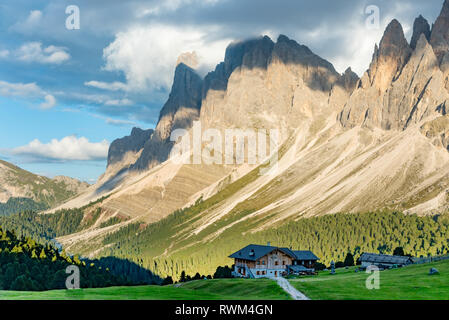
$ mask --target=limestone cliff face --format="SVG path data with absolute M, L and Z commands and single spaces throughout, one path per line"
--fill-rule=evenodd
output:
M 373 60 L 368 71 L 369 78 L 371 86 L 375 87 L 380 93 L 384 92 L 388 88 L 395 77 L 398 76 L 409 57 L 411 53 L 410 47 L 404 35 L 402 27 L 398 21 L 394 18 L 387 27 L 378 48 L 376 48 L 373 56 Z
M 420 16 L 416 18 L 414 22 L 413 29 L 413 34 L 411 39 L 410 46 L 413 49 L 415 49 L 418 41 L 422 33 L 423 34 L 429 42 L 431 33 L 430 26 L 427 20 L 421 15 L 418 15 Z
M 443 7 L 439 16 L 435 22 L 432 29 L 431 38 L 430 42 L 434 49 L 435 53 L 437 57 L 440 62 L 443 60 L 444 56 L 448 54 L 449 50 L 449 0 L 445 0 Z
M 426 123 L 420 128 L 422 133 L 428 138 L 431 139 L 432 143 L 437 146 L 442 147 L 449 151 L 449 115 L 444 115 Z
M 448 91 L 449 89 L 449 0 L 445 0 L 443 7 L 440 14 L 437 19 L 432 29 L 430 42 L 432 46 L 440 64 L 440 68 L 443 72 L 445 80 L 445 86 Z
M 275 43 L 268 36 L 247 42 L 232 44 L 226 51 L 225 61 L 217 66 L 216 70 L 208 75 L 205 80 L 205 90 L 201 110 L 201 122 L 204 127 L 225 128 L 282 128 L 282 137 L 286 137 L 293 130 L 303 125 L 312 126 L 313 121 L 317 121 L 324 125 L 323 119 L 331 115 L 334 111 L 332 105 L 342 107 L 349 94 L 358 78 L 355 74 L 349 71 L 343 76 L 337 73 L 331 63 L 319 57 L 308 48 L 281 34 Z M 332 90 L 338 85 L 339 89 Z
M 193 121 L 198 120 L 201 104 L 203 80 L 200 77 L 194 70 L 183 62 L 179 62 L 176 68 L 173 85 L 168 99 L 161 110 L 158 122 L 156 127 L 150 138 L 145 141 L 142 152 L 140 156 L 132 168 L 139 170 L 145 170 L 166 160 L 173 145 L 170 139 L 170 135 L 173 130 L 180 128 L 191 128 Z
M 427 39 L 426 32 L 420 32 L 422 22 L 415 23 L 414 37 L 420 34 L 413 51 L 406 42 L 401 25 L 394 19 L 387 28 L 378 49 L 376 48 L 370 68 L 361 79 L 359 86 L 351 96 L 340 114 L 339 119 L 344 127 L 349 128 L 360 125 L 385 129 L 403 130 L 412 124 L 418 123 L 428 117 L 438 114 L 439 107 L 447 101 L 449 93 L 445 89 L 444 75 L 440 69 L 437 57 Z
M 108 159 L 107 163 L 108 167 L 117 163 L 123 160 L 127 153 L 137 153 L 143 148 L 145 144 L 150 138 L 154 131 L 151 129 L 147 130 L 143 130 L 139 128 L 133 128 L 130 135 L 119 139 L 114 140 L 111 144 L 109 148 L 108 155 Z
M 309 48 L 281 35 L 275 44 L 268 36 L 230 44 L 226 50 L 225 59 L 202 80 L 189 64 L 195 65 L 197 61 L 194 53 L 181 55 L 175 73 L 173 85 L 168 99 L 161 111 L 157 126 L 151 134 L 147 132 L 140 156 L 130 169 L 145 170 L 166 160 L 173 146 L 169 139 L 171 132 L 178 128 L 190 128 L 195 120 L 201 119 L 203 128 L 227 128 L 231 127 L 246 128 L 294 128 L 304 121 L 312 122 L 315 115 L 322 115 L 334 112 L 336 108 L 341 108 L 358 81 L 358 76 L 349 69 L 342 75 L 337 73 L 332 64 L 313 53 Z M 121 142 L 111 144 L 111 160 L 119 156 L 114 151 Z M 134 144 L 130 143 L 134 152 L 141 146 L 140 140 Z

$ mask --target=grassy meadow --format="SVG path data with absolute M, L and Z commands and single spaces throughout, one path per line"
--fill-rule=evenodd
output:
M 366 288 L 366 281 L 369 275 L 368 273 L 362 271 L 355 273 L 355 266 L 348 269 L 337 269 L 335 275 L 331 275 L 329 271 L 322 271 L 317 276 L 309 277 L 302 277 L 295 279 L 289 279 L 290 283 L 297 289 L 313 300 L 445 300 L 449 299 L 449 260 L 417 265 L 412 265 L 402 268 L 386 270 L 380 272 L 380 288 L 370 290 Z M 433 267 L 439 271 L 439 274 L 433 275 L 429 275 L 429 269 Z
M 0 299 L 13 300 L 285 300 L 290 298 L 274 281 L 267 279 L 222 279 L 218 280 L 199 280 L 180 284 L 182 285 L 153 286 L 115 287 L 90 289 L 68 290 L 54 290 L 38 292 L 6 291 L 0 291 Z

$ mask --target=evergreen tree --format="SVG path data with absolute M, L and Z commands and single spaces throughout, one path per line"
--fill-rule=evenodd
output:
M 345 258 L 344 262 L 344 266 L 354 266 L 354 259 L 353 255 L 349 252 L 348 252 Z
M 393 252 L 393 255 L 401 256 L 405 256 L 404 250 L 403 247 L 396 247 Z

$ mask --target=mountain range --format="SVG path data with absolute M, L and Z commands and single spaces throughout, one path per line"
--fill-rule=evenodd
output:
M 424 215 L 446 212 L 449 208 L 449 72 L 449 0 L 446 0 L 439 16 L 432 26 L 421 16 L 416 18 L 410 43 L 405 37 L 401 24 L 396 19 L 390 22 L 374 52 L 368 69 L 360 79 L 349 67 L 342 75 L 338 73 L 330 62 L 313 53 L 308 47 L 282 35 L 275 41 L 266 36 L 250 40 L 231 43 L 226 50 L 224 61 L 204 77 L 197 74 L 194 53 L 183 54 L 178 61 L 169 98 L 162 108 L 156 128 L 145 130 L 134 128 L 129 136 L 114 141 L 109 147 L 107 170 L 96 183 L 55 209 L 80 208 L 101 198 L 97 206 L 101 212 L 98 222 L 87 229 L 57 239 L 70 251 L 92 256 L 105 255 L 116 243 L 112 241 L 105 245 L 105 239 L 137 223 L 142 230 L 145 226 L 171 224 L 173 233 L 162 234 L 160 240 L 167 248 L 157 256 L 169 258 L 173 254 L 195 244 L 210 242 L 231 229 L 241 234 L 265 230 L 303 218 L 342 212 L 365 212 L 377 210 L 393 210 Z M 203 129 L 279 129 L 278 167 L 274 174 L 258 175 L 259 165 L 241 164 L 185 164 L 174 162 L 170 155 L 176 143 L 169 138 L 176 128 L 191 132 L 194 121 L 200 121 Z M 173 213 L 188 212 L 181 223 L 173 217 Z

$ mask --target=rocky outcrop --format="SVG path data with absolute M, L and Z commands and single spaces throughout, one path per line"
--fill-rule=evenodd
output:
M 421 34 L 425 34 L 424 35 L 429 42 L 431 33 L 430 26 L 427 20 L 421 15 L 418 15 L 420 16 L 416 18 L 414 22 L 413 29 L 413 34 L 411 39 L 410 46 L 413 49 L 415 49 L 418 41 Z
M 329 91 L 337 80 L 339 76 L 332 64 L 326 60 L 313 53 L 307 46 L 298 44 L 296 41 L 290 39 L 284 35 L 280 35 L 273 51 L 271 62 L 280 62 L 283 64 L 288 65 L 297 66 L 298 75 L 311 89 L 323 91 Z
M 329 104 L 328 99 L 332 89 L 341 77 L 330 63 L 312 52 L 309 48 L 290 39 L 284 35 L 280 35 L 275 43 L 267 36 L 253 40 L 230 45 L 226 51 L 225 61 L 217 66 L 216 70 L 208 75 L 205 80 L 205 88 L 201 110 L 201 120 L 204 127 L 223 128 L 235 127 L 244 128 L 283 128 L 285 134 L 303 124 L 315 121 L 314 117 L 325 114 L 329 115 Z M 342 95 L 338 94 L 339 103 L 334 104 L 341 106 L 345 103 L 340 99 Z
M 439 15 L 432 28 L 431 37 L 430 42 L 440 63 L 441 63 L 445 55 L 447 55 L 449 51 L 449 0 L 445 0 L 443 7 Z
M 343 88 L 350 94 L 354 91 L 359 80 L 360 80 L 357 74 L 352 71 L 350 67 L 349 66 L 337 81 L 338 82 L 335 83 Z
M 395 77 L 398 76 L 409 57 L 411 53 L 410 47 L 405 37 L 401 24 L 394 18 L 387 27 L 381 40 L 378 48 L 376 47 L 370 67 L 368 71 L 369 84 L 377 89 L 381 93 L 385 92 Z M 366 80 L 362 78 L 363 86 L 367 86 Z
M 80 180 L 65 176 L 56 176 L 51 180 L 59 184 L 64 184 L 67 191 L 76 195 L 81 193 L 87 189 L 90 185 L 86 182 L 84 182 L 80 181 Z
M 449 116 L 445 115 L 428 122 L 421 126 L 421 130 L 422 134 L 426 136 L 427 138 L 431 139 L 432 143 L 437 146 L 442 147 L 449 151 Z
M 444 76 L 439 67 L 438 60 L 427 39 L 426 32 L 421 32 L 413 52 L 405 40 L 402 28 L 397 21 L 393 20 L 387 28 L 378 49 L 376 48 L 370 68 L 361 79 L 359 86 L 349 99 L 339 116 L 340 121 L 344 127 L 351 128 L 358 125 L 381 128 L 387 130 L 403 130 L 413 123 L 418 123 L 427 117 L 438 114 L 438 107 L 448 99 L 448 93 L 444 88 Z M 414 36 L 419 32 L 420 28 L 416 27 Z
M 445 0 L 443 7 L 439 16 L 434 24 L 432 29 L 430 42 L 432 46 L 440 64 L 440 68 L 443 72 L 445 80 L 445 87 L 449 92 L 449 0 Z
M 117 163 L 121 161 L 125 156 L 129 152 L 136 153 L 140 151 L 144 147 L 145 143 L 149 140 L 151 136 L 154 131 L 151 129 L 147 130 L 143 130 L 139 128 L 133 128 L 130 135 L 119 139 L 114 140 L 109 147 L 107 163 L 108 167 Z
M 214 71 L 211 72 L 205 77 L 204 82 L 203 98 L 205 98 L 210 90 L 221 91 L 226 91 L 229 78 L 236 68 L 247 68 L 252 69 L 254 68 L 267 69 L 268 64 L 273 50 L 274 44 L 272 40 L 267 36 L 266 36 L 255 39 L 231 43 L 226 49 L 224 61 L 217 65 Z

